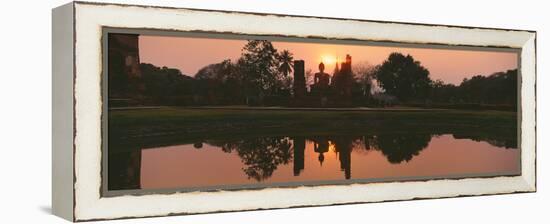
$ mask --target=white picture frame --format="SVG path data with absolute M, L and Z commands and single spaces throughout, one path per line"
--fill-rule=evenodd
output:
M 387 22 L 300 16 L 279 15 L 128 5 L 73 2 L 54 9 L 53 13 L 53 159 L 52 202 L 54 214 L 71 221 L 81 221 L 221 212 L 269 209 L 422 199 L 532 192 L 536 192 L 536 32 L 532 31 Z M 521 150 L 521 175 L 501 177 L 449 179 L 319 186 L 305 186 L 289 188 L 270 188 L 251 190 L 175 193 L 167 194 L 124 195 L 104 198 L 101 193 L 102 183 L 102 120 L 105 116 L 102 107 L 102 32 L 105 27 L 159 30 L 178 32 L 214 32 L 251 35 L 284 36 L 299 38 L 313 37 L 326 39 L 426 44 L 473 47 L 499 47 L 521 49 L 520 70 L 519 146 Z

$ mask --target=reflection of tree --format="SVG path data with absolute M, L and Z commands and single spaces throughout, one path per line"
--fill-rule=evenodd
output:
M 469 139 L 478 142 L 485 142 L 493 146 L 495 146 L 499 148 L 507 148 L 505 149 L 517 148 L 517 137 L 512 134 L 512 135 L 507 138 L 498 137 L 495 135 L 491 136 L 491 135 L 482 136 L 476 135 L 467 135 L 453 134 L 453 138 L 458 139 Z
M 421 151 L 428 146 L 431 139 L 431 134 L 383 134 L 377 136 L 374 138 L 369 139 L 369 143 L 374 144 L 376 148 L 382 152 L 387 158 L 389 162 L 394 164 L 403 162 L 404 161 L 408 162 Z M 366 148 L 370 148 L 367 145 Z
M 292 159 L 291 148 L 292 144 L 288 138 L 274 137 L 264 137 L 262 138 L 258 138 L 242 140 L 223 144 L 221 149 L 225 152 L 229 152 L 236 151 L 238 155 L 246 166 L 243 170 L 247 175 L 250 178 L 260 181 L 267 179 L 270 177 L 280 164 L 286 164 Z

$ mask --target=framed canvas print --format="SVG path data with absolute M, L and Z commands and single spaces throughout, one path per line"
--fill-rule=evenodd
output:
M 253 210 L 515 193 L 536 191 L 535 154 L 536 113 L 535 104 L 535 51 L 536 35 L 535 31 L 388 22 L 127 5 L 73 2 L 53 9 L 53 213 L 72 221 L 80 221 Z

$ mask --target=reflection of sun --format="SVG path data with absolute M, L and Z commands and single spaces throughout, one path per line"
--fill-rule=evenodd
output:
M 329 143 L 329 151 L 336 152 L 335 144 L 331 141 L 327 142 Z
M 336 58 L 332 55 L 327 54 L 323 54 L 321 57 L 321 61 L 325 64 L 332 64 L 336 63 Z

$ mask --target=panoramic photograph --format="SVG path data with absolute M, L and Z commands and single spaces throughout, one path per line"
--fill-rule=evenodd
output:
M 158 34 L 107 33 L 105 76 L 106 150 L 105 176 L 108 191 L 130 190 L 165 191 L 244 189 L 272 187 L 308 186 L 479 177 L 512 176 L 521 174 L 518 138 L 518 78 L 519 54 L 513 49 L 481 48 L 380 43 L 344 42 L 335 40 L 254 38 L 248 36 L 192 35 L 171 36 Z

